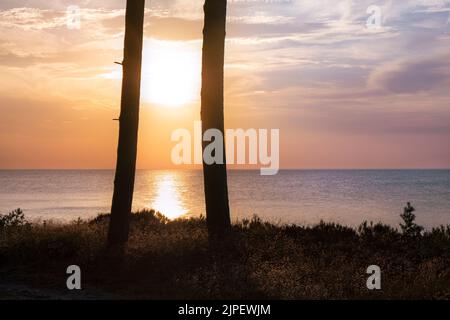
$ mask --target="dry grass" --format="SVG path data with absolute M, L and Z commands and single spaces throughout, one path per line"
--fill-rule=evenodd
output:
M 129 244 L 123 259 L 114 259 L 107 255 L 104 250 L 108 220 L 108 215 L 104 215 L 90 221 L 75 221 L 69 224 L 43 223 L 30 224 L 23 219 L 14 224 L 9 223 L 0 228 L 0 282 L 24 283 L 35 288 L 44 288 L 65 294 L 66 267 L 74 263 L 82 268 L 83 291 L 96 298 L 95 292 L 107 293 L 122 298 L 182 299 L 424 299 L 450 299 L 450 227 L 444 227 L 413 237 L 407 236 L 388 226 L 364 224 L 356 230 L 338 225 L 322 223 L 311 227 L 276 225 L 262 222 L 257 218 L 243 221 L 233 226 L 233 241 L 219 251 L 211 249 L 208 243 L 206 225 L 203 219 L 180 220 L 170 221 L 153 211 L 144 211 L 133 215 Z M 382 290 L 371 291 L 366 288 L 366 268 L 371 264 L 380 265 L 382 272 Z

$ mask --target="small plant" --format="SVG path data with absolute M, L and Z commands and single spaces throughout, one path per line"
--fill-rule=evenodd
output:
M 400 227 L 401 227 L 403 235 L 413 237 L 420 236 L 424 228 L 421 226 L 417 225 L 414 221 L 416 217 L 414 213 L 415 209 L 415 208 L 411 206 L 410 202 L 408 202 L 406 207 L 404 207 L 403 215 L 402 213 L 400 216 L 404 223 L 400 223 Z
M 5 215 L 0 215 L 0 229 L 5 229 L 3 228 L 22 226 L 27 224 L 23 211 L 19 208 Z

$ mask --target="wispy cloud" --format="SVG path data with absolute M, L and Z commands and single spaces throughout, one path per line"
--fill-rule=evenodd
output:
M 450 150 L 446 162 L 442 160 L 443 143 L 450 142 L 450 68 L 448 50 L 450 46 L 450 0 L 321 0 L 309 1 L 294 0 L 275 3 L 260 1 L 229 1 L 226 50 L 226 101 L 230 125 L 279 127 L 290 137 L 285 144 L 295 145 L 296 137 L 313 136 L 338 154 L 335 139 L 347 139 L 363 150 L 367 144 L 377 145 L 378 150 L 403 150 L 407 136 L 415 137 L 411 143 L 417 145 L 426 143 L 430 156 L 416 156 L 427 163 L 438 163 L 450 166 Z M 61 121 L 66 117 L 80 119 L 87 116 L 86 108 L 94 110 L 95 117 L 112 118 L 116 116 L 120 90 L 120 80 L 105 75 L 117 74 L 119 69 L 113 62 L 122 59 L 124 12 L 124 1 L 112 0 L 47 1 L 3 0 L 0 4 L 0 103 L 2 111 L 18 116 L 8 105 L 30 110 L 30 116 L 38 114 L 41 107 L 47 115 L 55 111 Z M 202 0 L 154 0 L 146 3 L 145 35 L 147 39 L 192 43 L 200 50 L 203 24 Z M 81 29 L 67 29 L 67 7 L 74 4 L 80 7 Z M 373 5 L 380 9 L 380 26 L 369 29 L 366 24 L 371 14 L 367 9 Z M 284 153 L 286 163 L 291 166 L 302 166 L 297 154 L 293 151 Z M 319 160 L 321 153 L 312 148 L 302 151 Z M 383 165 L 389 163 L 389 153 L 379 156 Z M 19 101 L 12 98 L 15 92 L 20 92 L 23 99 Z M 352 159 L 349 150 L 341 159 Z M 432 161 L 437 154 L 442 155 L 437 162 Z M 14 131 L 14 126 L 8 126 L 8 132 Z M 39 128 L 30 124 L 37 134 Z M 0 120 L 3 129 L 6 120 Z

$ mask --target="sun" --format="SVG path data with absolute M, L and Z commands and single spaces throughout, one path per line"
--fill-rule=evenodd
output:
M 199 99 L 200 91 L 201 65 L 200 50 L 191 43 L 178 41 L 167 41 L 149 40 L 145 42 L 144 51 L 142 73 L 142 98 L 145 102 L 149 102 L 157 105 L 171 108 L 184 106 Z

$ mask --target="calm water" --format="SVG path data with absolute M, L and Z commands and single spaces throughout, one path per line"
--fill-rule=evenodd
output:
M 366 220 L 397 225 L 399 221 L 399 216 L 405 203 L 410 200 L 417 209 L 418 222 L 428 227 L 450 223 L 450 170 L 292 170 L 280 172 L 277 176 L 260 176 L 258 171 L 229 171 L 230 201 L 233 219 L 251 216 L 255 214 L 269 221 L 287 223 L 315 223 L 321 220 L 332 221 L 354 226 Z M 23 209 L 28 217 L 46 219 L 53 218 L 66 220 L 81 217 L 91 217 L 101 212 L 107 212 L 110 206 L 114 172 L 109 170 L 37 171 L 0 171 L 0 212 L 4 213 L 19 207 Z M 172 218 L 184 215 L 198 215 L 204 213 L 202 171 L 152 171 L 142 170 L 137 173 L 135 190 L 134 209 L 154 208 Z

